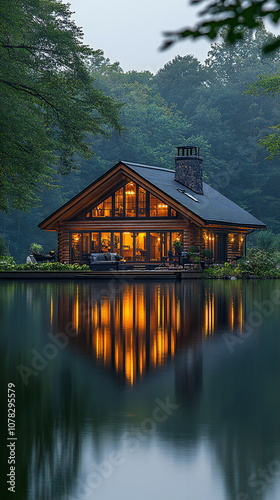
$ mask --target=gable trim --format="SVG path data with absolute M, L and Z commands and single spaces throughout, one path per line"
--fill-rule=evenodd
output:
M 203 225 L 203 220 L 198 217 L 179 203 L 144 178 L 139 174 L 134 171 L 122 161 L 119 161 L 118 163 L 85 188 L 45 219 L 37 226 L 41 229 L 48 230 L 59 230 L 59 228 L 71 218 L 74 218 L 77 212 L 85 212 L 89 208 L 93 206 L 92 195 L 93 191 L 98 191 L 101 187 L 106 190 L 105 184 L 110 182 L 111 192 L 112 190 L 112 172 L 116 178 L 120 172 L 129 177 L 129 179 L 135 182 L 155 196 L 161 198 L 182 216 L 191 219 L 199 225 Z M 99 195 L 97 199 L 101 199 Z M 103 199 L 106 199 L 109 195 Z M 79 205 L 84 205 L 80 207 Z

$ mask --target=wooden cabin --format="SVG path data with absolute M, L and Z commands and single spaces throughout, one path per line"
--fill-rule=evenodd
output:
M 121 161 L 114 166 L 40 223 L 39 227 L 44 230 L 58 231 L 58 251 L 59 261 L 69 263 L 84 263 L 91 252 L 116 252 L 131 263 L 143 262 L 150 263 L 162 262 L 171 252 L 175 253 L 180 241 L 182 251 L 197 250 L 202 258 L 205 249 L 211 250 L 213 262 L 222 262 L 242 256 L 246 235 L 254 229 L 265 229 L 265 224 L 205 183 L 202 178 L 202 158 L 198 147 L 186 146 L 178 147 L 175 159 L 175 170 Z

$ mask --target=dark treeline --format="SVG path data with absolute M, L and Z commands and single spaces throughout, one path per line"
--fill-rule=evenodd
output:
M 41 197 L 41 205 L 26 212 L 15 210 L 0 215 L 0 233 L 4 238 L 11 254 L 20 262 L 26 258 L 30 243 L 35 242 L 43 244 L 45 252 L 56 248 L 56 235 L 38 230 L 37 224 L 49 214 L 121 159 L 129 161 L 172 168 L 177 145 L 190 143 L 200 146 L 204 160 L 204 180 L 266 223 L 271 230 L 279 233 L 280 191 L 279 159 L 267 160 L 268 152 L 257 142 L 270 132 L 270 127 L 280 124 L 280 109 L 276 106 L 277 96 L 245 94 L 249 85 L 257 80 L 260 75 L 271 75 L 279 72 L 280 54 L 262 55 L 262 44 L 271 37 L 263 28 L 254 33 L 248 32 L 243 40 L 232 46 L 222 42 L 213 45 L 205 62 L 201 63 L 194 56 L 177 57 L 167 64 L 154 75 L 149 72 L 123 71 L 118 63 L 112 63 L 105 58 L 102 51 L 97 51 L 91 60 L 91 72 L 95 79 L 95 85 L 107 95 L 122 103 L 121 122 L 125 129 L 120 135 L 116 130 L 108 139 L 101 135 L 88 138 L 95 153 L 90 160 L 81 160 L 79 169 L 66 176 L 57 176 L 57 188 L 45 191 Z

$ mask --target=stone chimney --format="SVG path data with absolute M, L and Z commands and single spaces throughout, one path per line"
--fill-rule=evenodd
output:
M 193 146 L 178 146 L 177 149 L 177 155 L 175 158 L 175 180 L 182 184 L 193 191 L 198 194 L 203 194 L 202 169 L 202 163 L 203 159 L 200 155 L 200 148 Z

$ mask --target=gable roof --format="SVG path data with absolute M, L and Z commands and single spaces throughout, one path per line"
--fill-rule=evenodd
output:
M 107 190 L 108 180 L 111 187 L 115 170 L 119 172 L 123 169 L 126 175 L 130 171 L 137 175 L 140 181 L 142 179 L 171 199 L 175 201 L 182 207 L 183 211 L 189 211 L 197 218 L 207 225 L 218 223 L 219 224 L 235 225 L 244 227 L 261 228 L 266 228 L 265 224 L 227 198 L 204 182 L 203 185 L 204 194 L 197 194 L 185 186 L 174 179 L 174 170 L 164 168 L 133 163 L 125 161 L 119 161 L 118 163 L 63 205 L 41 222 L 38 226 L 42 229 L 53 229 L 59 222 L 61 218 L 65 221 L 74 216 L 79 211 L 81 211 L 81 203 L 84 203 L 84 210 L 92 203 L 92 196 L 97 186 L 102 187 L 103 194 Z
M 203 220 L 207 224 L 218 223 L 231 224 L 252 227 L 266 227 L 265 224 L 220 193 L 205 183 L 203 183 L 203 194 L 198 194 L 189 189 L 174 179 L 174 170 L 126 162 L 122 162 L 142 177 L 160 189 L 165 193 Z M 177 190 L 182 189 L 184 193 Z

